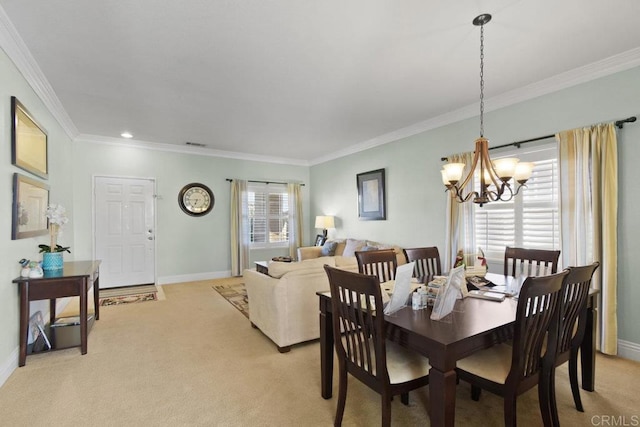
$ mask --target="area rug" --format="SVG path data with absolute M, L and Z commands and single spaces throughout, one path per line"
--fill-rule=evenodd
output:
M 249 309 L 247 293 L 244 283 L 237 283 L 233 284 L 227 284 L 213 285 L 212 288 L 218 292 L 223 297 L 237 309 L 246 317 L 249 318 Z
M 140 285 L 138 286 L 133 286 L 116 288 L 100 289 L 100 295 L 99 306 L 110 306 L 160 300 L 159 296 L 160 290 L 154 285 Z
M 157 301 L 157 295 L 154 291 L 150 293 L 137 294 L 129 295 L 117 296 L 113 297 L 101 298 L 99 302 L 100 306 L 110 306 L 151 301 Z

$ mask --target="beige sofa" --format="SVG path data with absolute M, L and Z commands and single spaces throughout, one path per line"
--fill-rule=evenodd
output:
M 289 263 L 279 262 L 269 262 L 268 275 L 260 273 L 253 269 L 246 269 L 243 273 L 249 301 L 249 312 L 251 324 L 260 330 L 276 344 L 280 352 L 286 352 L 290 350 L 291 345 L 319 338 L 318 297 L 315 292 L 329 291 L 329 282 L 323 267 L 327 265 L 355 272 L 359 271 L 355 256 L 351 256 L 351 249 L 354 245 L 349 245 L 347 255 L 343 256 L 347 241 L 340 241 L 334 256 L 321 256 L 321 247 L 299 248 L 298 255 L 301 261 Z M 394 246 L 400 265 L 406 262 L 401 248 Z M 381 247 L 392 247 L 385 245 L 377 245 Z M 368 243 L 374 242 L 357 241 Z

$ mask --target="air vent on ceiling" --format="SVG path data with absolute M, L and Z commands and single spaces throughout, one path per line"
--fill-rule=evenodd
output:
M 201 143 L 191 142 L 188 141 L 184 143 L 187 145 L 198 147 L 205 147 L 206 145 Z

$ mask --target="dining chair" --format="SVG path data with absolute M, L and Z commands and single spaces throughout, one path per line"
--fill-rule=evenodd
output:
M 376 276 L 351 272 L 324 265 L 329 280 L 333 318 L 333 330 L 339 370 L 339 394 L 334 425 L 341 426 L 346 402 L 348 373 L 381 395 L 382 409 L 382 426 L 389 426 L 391 421 L 391 401 L 393 396 L 400 395 L 403 403 L 408 405 L 408 392 L 427 385 L 430 366 L 427 358 L 386 339 L 386 324 L 382 311 L 382 299 L 380 283 Z
M 415 261 L 414 273 L 414 277 L 425 277 L 437 275 L 442 275 L 440 257 L 438 249 L 435 245 L 434 247 L 424 247 L 403 249 L 407 262 Z
M 516 277 L 521 275 L 528 276 L 539 276 L 553 274 L 557 273 L 558 261 L 560 254 L 560 250 L 547 250 L 510 247 L 506 247 L 504 259 L 504 275 Z
M 584 412 L 579 391 L 577 369 L 579 348 L 582 343 L 586 329 L 588 296 L 593 276 L 600 263 L 596 262 L 590 265 L 568 268 L 569 273 L 564 282 L 561 294 L 561 301 L 558 334 L 558 340 L 555 358 L 548 363 L 550 383 L 550 398 L 552 418 L 555 425 L 559 425 L 555 395 L 555 368 L 569 361 L 569 377 L 575 406 L 578 411 Z
M 356 251 L 355 254 L 357 260 L 359 273 L 364 274 L 377 276 L 380 282 L 384 282 L 395 279 L 395 274 L 397 267 L 397 259 L 395 250 L 391 249 L 385 249 L 381 250 L 361 251 Z
M 521 288 L 517 304 L 513 341 L 509 344 L 501 343 L 475 353 L 457 362 L 458 378 L 471 384 L 472 399 L 478 401 L 482 388 L 504 398 L 504 421 L 506 426 L 515 426 L 517 422 L 516 404 L 517 396 L 537 385 L 543 422 L 546 426 L 551 424 L 549 384 L 548 376 L 542 374 L 542 357 L 548 349 L 553 352 L 557 338 L 557 331 L 563 279 L 570 273 L 566 270 L 553 275 L 527 278 Z

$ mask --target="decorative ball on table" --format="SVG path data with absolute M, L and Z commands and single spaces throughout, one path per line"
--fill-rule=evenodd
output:
M 39 245 L 40 253 L 43 253 L 43 259 L 42 266 L 43 270 L 58 270 L 63 268 L 63 252 L 70 252 L 70 247 L 64 247 L 58 244 L 57 243 L 58 234 L 61 232 L 61 227 L 67 223 L 68 219 L 66 215 L 66 210 L 62 205 L 54 204 L 50 204 L 47 208 L 45 214 L 49 223 L 50 245 L 41 244 Z

